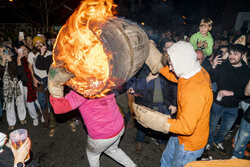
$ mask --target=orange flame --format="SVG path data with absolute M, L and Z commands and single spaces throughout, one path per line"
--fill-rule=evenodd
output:
M 109 91 L 110 91 L 110 87 L 115 85 L 110 78 L 112 65 L 110 65 L 110 61 L 112 57 L 111 53 L 106 54 L 100 39 L 101 31 L 100 27 L 90 27 L 90 21 L 105 23 L 108 17 L 113 17 L 112 9 L 117 6 L 113 2 L 113 0 L 86 0 L 81 3 L 79 7 L 70 17 L 65 25 L 61 29 L 56 40 L 56 44 L 54 45 L 54 49 L 53 56 L 54 60 L 53 65 L 60 62 L 64 62 L 64 67 L 70 72 L 74 73 L 75 77 L 68 81 L 66 84 L 78 92 L 86 97 L 92 98 L 105 96 L 103 95 Z

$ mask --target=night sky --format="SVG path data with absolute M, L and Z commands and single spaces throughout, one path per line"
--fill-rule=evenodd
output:
M 144 22 L 147 26 L 160 28 L 161 29 L 167 29 L 165 28 L 181 25 L 188 25 L 198 24 L 201 17 L 207 16 L 213 19 L 215 25 L 223 25 L 232 28 L 234 20 L 238 11 L 250 12 L 250 0 L 114 0 L 118 6 L 117 10 L 118 12 L 118 16 L 126 18 L 139 23 Z M 28 23 L 37 24 L 42 23 L 41 17 L 35 8 L 30 5 L 24 5 L 23 1 L 30 2 L 34 0 L 13 0 L 13 2 L 9 2 L 9 0 L 2 0 L 0 3 L 0 23 Z M 49 21 L 49 25 L 61 25 L 65 23 L 67 19 L 73 12 L 64 7 L 62 7 L 50 14 Z M 69 0 L 66 4 L 66 6 L 73 10 L 79 5 L 80 1 L 78 0 Z M 50 0 L 56 2 L 60 0 Z

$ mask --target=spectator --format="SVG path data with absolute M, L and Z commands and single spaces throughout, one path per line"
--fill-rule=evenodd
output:
M 132 122 L 130 111 L 128 98 L 127 93 L 126 84 L 124 84 L 121 89 L 117 89 L 115 92 L 116 96 L 116 101 L 119 107 L 124 115 L 125 123 L 127 128 L 131 128 L 132 127 L 131 122 L 132 124 L 131 120 Z
M 195 51 L 197 55 L 197 60 L 200 64 L 201 66 L 202 64 L 205 59 L 204 53 L 200 50 L 198 49 L 199 50 L 195 50 Z
M 242 60 L 242 56 L 245 52 L 244 46 L 239 44 L 235 44 L 237 45 L 232 45 L 229 49 L 229 57 L 227 61 L 223 63 L 222 62 L 220 57 L 219 59 L 217 55 L 215 59 L 214 59 L 212 67 L 213 69 L 211 76 L 212 81 L 216 81 L 218 89 L 214 94 L 215 99 L 214 100 L 211 111 L 209 127 L 210 127 L 208 143 L 205 150 L 209 150 L 213 144 L 222 152 L 227 152 L 224 148 L 222 143 L 225 136 L 233 125 L 238 115 L 238 109 L 239 103 L 244 97 L 245 99 L 244 90 L 250 76 L 249 69 L 246 65 Z M 215 137 L 215 129 L 218 123 L 221 117 L 221 123 L 219 131 Z M 215 98 L 218 96 L 220 98 Z
M 36 126 L 38 125 L 38 117 L 35 106 L 36 105 L 42 114 L 42 110 L 36 96 L 36 90 L 33 84 L 33 80 L 30 69 L 29 70 L 27 58 L 28 58 L 28 50 L 26 46 L 25 45 L 21 45 L 18 50 L 17 65 L 17 75 L 19 79 L 20 77 L 21 83 L 22 81 L 21 88 L 24 101 L 28 109 L 29 113 L 29 114 L 33 120 L 33 125 Z M 42 115 L 41 120 L 41 122 L 45 122 L 45 121 Z
M 26 166 L 24 162 L 26 157 L 30 151 L 31 145 L 31 143 L 30 138 L 27 138 L 23 144 L 18 148 L 20 149 L 15 150 L 15 149 L 12 145 L 11 141 L 9 139 L 9 141 L 6 145 L 4 141 L 3 143 L 3 147 L 2 145 L 0 146 L 4 148 L 2 152 L 0 152 L 0 166 L 3 167 L 13 167 L 11 166 L 17 167 L 21 166 L 24 167 Z M 0 132 L 0 141 L 7 140 L 7 139 L 6 135 Z M 35 167 L 34 163 L 32 161 L 32 167 Z M 28 164 L 27 167 L 29 166 Z
M 175 88 L 176 92 L 172 91 L 172 87 L 173 89 L 175 85 L 169 82 L 162 76 L 158 74 L 154 75 L 151 73 L 149 68 L 144 64 L 140 71 L 136 74 L 136 78 L 133 82 L 132 87 L 129 91 L 134 94 L 136 103 L 141 105 L 146 106 L 152 109 L 158 110 L 160 112 L 164 114 L 169 114 L 173 113 L 173 115 L 176 111 L 176 101 L 175 103 L 177 90 Z M 136 153 L 142 153 L 142 149 L 144 140 L 146 135 L 146 133 L 152 133 L 146 129 L 139 124 L 137 125 L 138 129 L 136 137 Z M 164 137 L 163 135 L 162 139 L 156 136 L 157 134 L 151 135 L 156 138 L 159 145 L 160 150 L 162 151 L 165 149 L 166 143 L 166 136 Z
M 28 54 L 28 58 L 29 68 L 31 72 L 33 80 L 34 87 L 36 88 L 37 92 L 38 101 L 41 107 L 43 115 L 43 117 L 45 120 L 45 124 L 49 125 L 48 124 L 49 122 L 48 101 L 48 95 L 46 95 L 47 83 L 47 72 L 44 70 L 39 70 L 36 66 L 35 64 L 37 59 L 37 56 L 42 53 L 43 54 L 46 56 L 52 55 L 52 52 L 46 50 L 45 42 L 41 37 L 37 36 L 33 38 L 33 51 Z
M 17 111 L 19 119 L 21 122 L 21 124 L 25 124 L 26 110 L 24 103 L 22 100 L 22 95 L 20 87 L 17 76 L 17 65 L 16 60 L 13 60 L 13 57 L 10 56 L 11 54 L 9 49 L 6 49 L 6 47 L 2 45 L 0 48 L 1 63 L 0 68 L 0 78 L 2 78 L 3 84 L 4 103 L 4 108 L 6 111 L 8 126 L 9 124 L 8 130 L 13 130 L 16 123 L 16 119 L 15 108 L 14 102 L 16 102 L 17 107 Z
M 190 41 L 190 42 L 193 46 L 196 51 L 196 49 L 200 49 L 204 52 L 205 56 L 206 57 L 211 55 L 213 50 L 213 39 L 209 31 L 212 29 L 212 25 L 213 23 L 211 19 L 209 18 L 205 18 L 201 20 L 199 28 L 199 32 L 196 33 L 191 36 Z
M 42 50 L 40 54 L 38 54 L 37 59 L 35 65 L 37 69 L 41 70 L 45 70 L 47 73 L 48 76 L 49 69 L 53 61 L 53 59 L 52 55 L 45 56 L 43 53 L 45 52 L 43 51 Z M 56 129 L 58 125 L 55 119 L 55 117 L 52 111 L 50 114 L 50 131 L 49 136 L 52 137 L 54 136 Z M 76 126 L 74 122 L 75 122 L 76 118 L 74 117 L 66 122 L 70 123 L 69 124 L 71 128 L 72 133 L 73 132 L 76 132 Z M 46 48 L 43 49 L 46 50 Z
M 33 48 L 33 44 L 32 37 L 31 35 L 26 35 L 26 40 L 25 38 L 27 49 L 28 47 L 28 51 L 31 52 Z

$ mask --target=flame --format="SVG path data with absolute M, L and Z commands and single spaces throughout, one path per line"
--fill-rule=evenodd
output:
M 104 48 L 101 39 L 100 41 L 100 36 L 102 32 L 100 28 L 96 26 L 90 28 L 91 22 L 105 23 L 109 17 L 113 17 L 113 13 L 112 11 L 116 6 L 113 2 L 113 0 L 84 0 L 80 5 L 76 11 L 72 14 L 66 23 L 61 29 L 57 37 L 56 42 L 54 46 L 53 59 L 53 65 L 59 64 L 59 62 L 63 62 L 66 69 L 71 72 L 74 73 L 75 77 L 68 81 L 66 84 L 78 92 L 86 97 L 92 98 L 105 96 L 105 92 L 106 93 L 112 89 L 109 88 L 116 85 L 110 80 L 112 64 L 110 65 L 112 58 L 112 54 L 107 52 Z

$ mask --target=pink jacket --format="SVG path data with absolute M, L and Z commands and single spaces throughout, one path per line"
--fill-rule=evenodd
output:
M 121 131 L 124 126 L 124 121 L 122 116 L 116 103 L 115 96 L 114 94 L 109 95 L 98 99 L 87 99 L 77 93 L 71 90 L 65 97 L 59 98 L 55 98 L 50 95 L 50 101 L 55 113 L 60 114 L 66 113 L 77 108 L 78 108 L 80 112 L 86 126 L 89 136 L 94 139 L 104 139 L 113 137 L 117 135 Z

